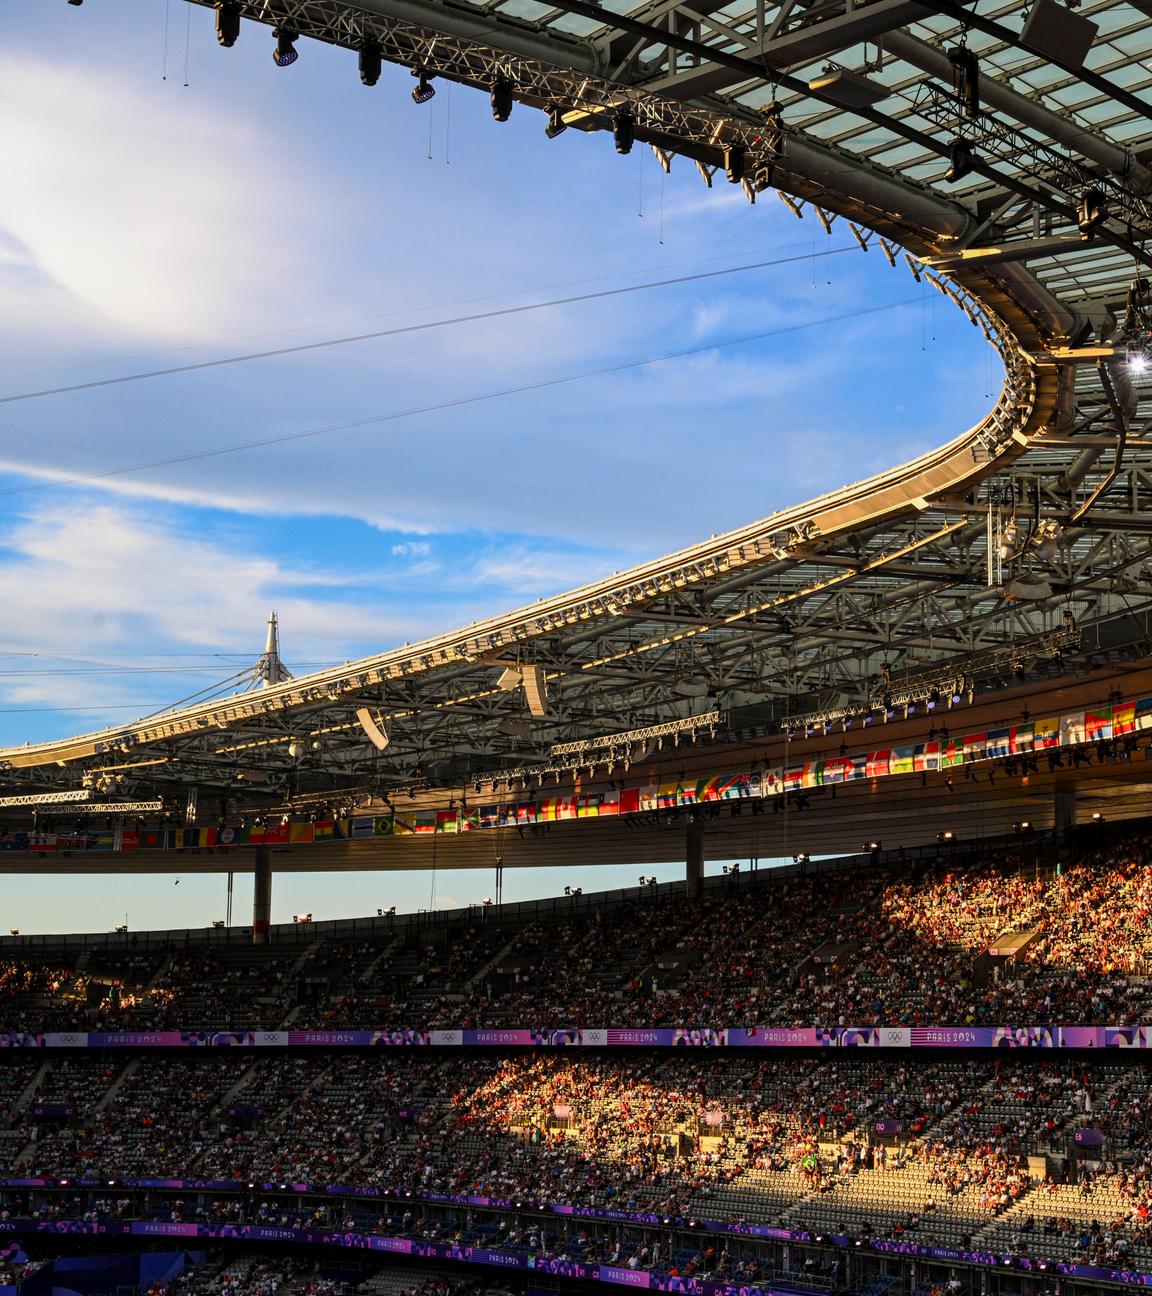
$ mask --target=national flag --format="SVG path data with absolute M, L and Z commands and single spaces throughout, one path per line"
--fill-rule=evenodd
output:
M 139 835 L 141 849 L 168 849 L 168 832 L 163 829 L 147 829 Z M 240 831 L 234 829 L 233 832 Z
M 91 835 L 88 847 L 89 851 L 112 851 L 114 844 L 114 837 L 112 832 L 97 832 Z M 5 836 L 4 843 L 4 849 L 26 849 L 26 834 L 13 834 Z M 7 845 L 12 836 L 25 839 L 25 844 L 14 846 Z
M 577 810 L 577 817 L 583 818 L 599 816 L 604 794 L 598 792 L 581 794 L 578 799 Z
M 1067 713 L 1060 716 L 1060 745 L 1065 746 L 1077 745 L 1085 741 L 1086 734 L 1085 725 L 1085 712 Z
M 1137 731 L 1143 731 L 1152 728 L 1152 698 L 1138 700 L 1135 705 L 1135 727 Z
M 914 753 L 914 772 L 935 771 L 939 769 L 941 756 L 940 751 L 941 744 L 934 740 L 926 743 L 916 745 Z
M 1117 704 L 1112 708 L 1113 736 L 1118 737 L 1134 732 L 1135 726 L 1136 702 Z
M 621 792 L 614 790 L 601 794 L 600 817 L 620 815 L 620 802 Z
M 317 842 L 324 842 L 335 840 L 337 836 L 336 824 L 335 821 L 328 819 L 318 819 L 314 825 L 314 840 Z
M 262 843 L 270 845 L 287 844 L 290 839 L 290 825 L 286 823 L 280 823 L 265 827 Z
M 436 830 L 437 811 L 432 810 L 417 811 L 413 817 L 413 831 L 417 834 L 434 834 Z
M 657 792 L 657 809 L 668 809 L 675 808 L 678 803 L 677 799 L 679 784 L 675 782 L 668 782 L 659 784 Z
M 714 777 L 698 780 L 696 787 L 696 803 L 705 803 L 721 799 L 719 789 L 721 781 L 721 776 Z
M 1057 716 L 1035 721 L 1033 725 L 1034 734 L 1033 743 L 1034 750 L 1045 750 L 1059 746 L 1061 734 L 1061 722 Z
M 801 765 L 786 767 L 783 772 L 783 784 L 786 792 L 802 789 L 805 766 Z
M 1030 722 L 1022 725 L 1010 727 L 1009 749 L 1011 754 L 1020 754 L 1029 752 L 1033 749 L 1034 741 L 1034 727 Z
M 738 795 L 743 798 L 747 797 L 756 798 L 765 795 L 766 777 L 760 770 L 754 770 L 742 776 Z
M 948 737 L 944 742 L 941 753 L 941 768 L 952 768 L 962 765 L 964 761 L 964 750 L 962 741 Z
M 376 821 L 374 817 L 361 816 L 352 819 L 350 835 L 354 839 L 362 839 L 369 838 L 375 835 L 385 835 L 376 833 L 375 826 Z
M 476 809 L 463 810 L 460 817 L 459 826 L 459 832 L 468 832 L 478 830 L 481 828 L 479 813 Z
M 126 851 L 139 849 L 139 835 L 136 830 L 122 829 L 119 834 L 119 850 Z M 210 833 L 214 842 L 216 833 L 216 829 L 207 829 L 200 832 Z
M 289 826 L 289 840 L 291 844 L 311 844 L 314 840 L 314 824 L 310 822 L 305 823 L 293 822 Z
M 640 789 L 640 810 L 645 811 L 654 810 L 658 808 L 658 789 L 656 785 L 647 785 Z
M 902 746 L 892 750 L 889 771 L 891 775 L 905 774 L 914 772 L 915 750 L 914 746 Z
M 402 812 L 397 810 L 391 818 L 393 834 L 398 836 L 411 835 L 416 832 L 416 815 L 410 811 Z
M 1085 715 L 1085 736 L 1088 741 L 1103 741 L 1111 738 L 1113 731 L 1113 723 L 1111 711 L 1105 713 L 1088 711 Z
M 697 786 L 695 781 L 688 783 L 681 782 L 677 784 L 677 804 L 682 806 L 687 805 L 695 805 L 697 797 Z
M 619 813 L 623 815 L 637 813 L 640 809 L 640 789 L 621 789 Z
M 538 811 L 536 801 L 519 803 L 515 807 L 515 822 L 519 825 L 531 825 L 537 823 Z
M 1009 754 L 1010 746 L 1010 730 L 1006 727 L 988 731 L 986 745 L 986 755 L 991 758 L 1005 757 Z
M 549 798 L 543 798 L 539 801 L 537 806 L 538 816 L 538 821 L 543 822 L 555 821 L 558 817 L 559 798 L 551 797 Z
M 867 775 L 868 755 L 864 753 L 858 753 L 847 758 L 851 765 L 845 765 L 845 781 L 856 781 L 864 779 Z
M 57 839 L 55 833 L 34 831 L 27 837 L 27 849 L 38 852 L 55 852 Z
M 575 797 L 563 797 L 558 799 L 558 809 L 557 818 L 561 820 L 570 820 L 577 817 L 577 806 Z
M 435 812 L 435 832 L 455 834 L 459 831 L 459 816 L 456 809 Z
M 806 766 L 805 781 L 805 787 L 820 787 L 824 785 L 825 779 L 825 760 L 817 760 Z
M 825 785 L 841 783 L 845 780 L 851 768 L 851 758 L 839 755 L 824 762 L 823 781 Z
M 868 754 L 866 758 L 866 774 L 868 779 L 889 774 L 892 753 L 890 749 L 882 749 Z
M 988 738 L 987 731 L 965 735 L 963 739 L 964 756 L 966 761 L 970 761 L 983 759 L 986 755 Z
M 499 822 L 499 807 L 494 804 L 480 806 L 478 813 L 481 827 L 487 829 L 497 827 Z

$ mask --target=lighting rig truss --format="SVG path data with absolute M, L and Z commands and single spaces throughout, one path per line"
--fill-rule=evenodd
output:
M 412 23 L 370 15 L 354 8 L 310 0 L 265 2 L 246 6 L 259 21 L 331 44 L 363 50 L 367 48 L 386 61 L 418 69 L 427 78 L 439 77 L 494 91 L 499 85 L 502 102 L 519 100 L 549 112 L 552 130 L 560 123 L 617 132 L 620 119 L 625 118 L 634 137 L 657 145 L 687 140 L 723 164 L 732 183 L 741 183 L 752 202 L 756 191 L 770 186 L 776 166 L 786 152 L 785 133 L 776 105 L 768 105 L 760 117 L 750 112 L 744 125 L 730 115 L 653 96 L 644 90 L 609 81 L 590 65 L 587 72 L 559 68 L 537 59 L 494 50 L 463 37 L 432 31 Z M 672 154 L 662 149 L 661 163 L 667 170 Z M 583 45 L 573 41 L 574 54 L 585 55 Z
M 1117 175 L 1092 168 L 1068 154 L 1028 136 L 1022 130 L 984 112 L 972 117 L 965 113 L 961 101 L 948 90 L 930 81 L 920 83 L 914 99 L 914 110 L 944 132 L 951 131 L 956 142 L 1007 168 L 1015 168 L 1046 189 L 1058 191 L 1076 208 L 1083 238 L 1096 234 L 1123 247 L 1144 264 L 1152 264 L 1152 256 L 1128 237 L 1134 231 L 1146 231 L 1152 223 L 1152 198 L 1138 193 Z M 1114 219 L 1126 227 L 1124 236 L 1107 230 L 1107 221 Z M 960 180 L 970 167 L 950 178 Z M 1085 210 L 1086 201 L 1094 208 L 1091 212 Z
M 1027 660 L 1045 657 L 1055 658 L 1064 652 L 1075 651 L 1081 644 L 1081 632 L 1072 625 L 1036 638 L 956 660 L 947 666 L 883 680 L 871 685 L 865 702 L 783 717 L 780 728 L 790 735 L 805 735 L 839 726 L 845 729 L 854 721 L 899 708 L 927 703 L 936 697 L 950 705 L 957 695 L 967 695 L 970 702 L 977 678 L 1005 669 L 1014 669 Z

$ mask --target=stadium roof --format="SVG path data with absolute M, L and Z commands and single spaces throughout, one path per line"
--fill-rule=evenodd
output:
M 456 787 L 515 769 L 578 769 L 637 755 L 630 734 L 661 725 L 718 741 L 861 713 L 904 691 L 953 685 L 974 693 L 1006 672 L 1021 684 L 1149 654 L 1149 558 L 1152 551 L 1152 402 L 1145 372 L 1152 319 L 1147 240 L 1152 230 L 1152 5 L 1134 0 L 939 3 L 930 7 L 897 0 L 757 3 L 495 0 L 254 0 L 215 6 L 225 39 L 231 15 L 359 51 L 361 74 L 371 80 L 376 57 L 491 91 L 498 115 L 515 101 L 550 113 L 553 126 L 605 132 L 623 152 L 632 136 L 668 166 L 695 166 L 708 184 L 739 183 L 750 201 L 784 201 L 802 220 L 833 228 L 951 300 L 998 351 L 1006 376 L 999 400 L 978 425 L 913 462 L 556 598 L 313 675 L 286 679 L 263 658 L 258 687 L 85 736 L 0 751 L 0 778 L 13 793 L 97 782 L 131 794 L 201 792 L 280 803 Z M 241 40 L 265 36 L 242 22 Z

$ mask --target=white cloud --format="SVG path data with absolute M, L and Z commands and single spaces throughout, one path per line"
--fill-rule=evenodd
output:
M 424 541 L 407 541 L 395 544 L 391 548 L 391 552 L 394 556 L 418 558 L 426 557 L 431 552 L 431 543 Z
M 279 324 L 292 299 L 297 276 L 279 273 L 307 231 L 299 224 L 291 179 L 269 164 L 269 139 L 237 112 L 140 88 L 97 63 L 9 56 L 0 59 L 0 171 L 6 179 L 0 190 L 0 262 L 32 268 L 113 327 L 155 339 L 213 339 L 223 329 Z
M 374 641 L 382 648 L 415 635 L 424 627 L 409 617 L 391 616 L 363 601 L 333 597 L 348 584 L 347 574 L 289 567 L 221 539 L 208 539 L 159 515 L 70 497 L 67 509 L 45 504 L 23 515 L 0 536 L 0 605 L 20 612 L 6 621 L 5 637 L 9 651 L 97 651 L 139 641 L 212 647 L 246 641 L 261 647 L 263 620 L 274 606 L 291 629 L 292 649 L 303 657 L 331 654 L 337 642 Z M 327 591 L 322 597 L 308 597 L 300 591 L 309 588 Z

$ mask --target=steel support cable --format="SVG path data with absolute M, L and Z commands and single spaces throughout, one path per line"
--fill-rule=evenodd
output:
M 918 303 L 921 299 L 918 295 L 833 316 L 666 353 L 530 382 L 492 391 L 473 394 L 347 422 L 259 439 L 208 450 L 196 451 L 117 468 L 72 475 L 0 491 L 0 498 L 112 478 L 142 471 L 239 453 L 248 450 L 289 443 L 477 404 L 509 396 L 544 390 L 590 378 L 607 376 L 674 360 L 787 335 L 830 324 L 839 323 Z
M 797 255 L 621 287 L 430 321 L 278 348 L 122 375 L 4 396 L 0 396 L 0 405 L 229 366 L 242 363 L 334 348 L 339 346 L 433 330 L 445 327 L 514 316 L 548 308 L 590 302 L 653 289 L 690 283 L 763 269 L 804 262 L 812 258 L 808 251 Z M 819 255 L 836 255 L 858 250 L 855 243 L 827 250 Z

